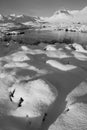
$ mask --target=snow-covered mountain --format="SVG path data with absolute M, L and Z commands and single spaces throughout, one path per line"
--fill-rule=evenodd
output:
M 61 22 L 65 23 L 76 22 L 87 23 L 87 7 L 83 8 L 85 9 L 79 10 L 64 10 L 66 9 L 62 10 L 59 10 L 54 13 L 53 16 L 45 18 L 43 18 L 44 20 L 49 22 L 52 23 L 60 23 Z
M 54 15 L 46 19 L 47 21 L 52 22 L 67 22 L 72 21 L 70 20 L 74 17 L 73 16 L 68 10 L 61 10 L 57 11 L 53 14 Z
M 18 23 L 31 22 L 29 21 L 34 22 L 36 22 L 40 20 L 40 18 L 35 16 L 31 16 L 23 15 L 19 15 L 11 14 L 7 16 L 4 16 L 0 14 L 0 23 L 14 22 Z
M 26 29 L 27 27 L 32 28 L 38 26 L 40 26 L 40 18 L 38 17 L 33 16 L 21 15 L 17 15 L 13 14 L 6 16 L 4 16 L 0 14 L 0 31 L 2 31 L 2 32 L 7 30 L 11 30 Z
M 5 16 L 4 16 L 0 14 L 0 23 L 16 23 L 16 24 L 20 23 L 24 25 L 30 25 L 31 22 L 33 24 L 37 23 L 41 24 L 46 23 L 50 24 L 49 23 L 55 24 L 58 23 L 56 24 L 61 23 L 71 23 L 69 24 L 76 23 L 87 23 L 87 7 L 86 7 L 81 10 L 64 10 L 66 9 L 62 10 L 59 10 L 54 13 L 51 17 L 39 17 L 35 16 L 19 15 L 12 14 Z

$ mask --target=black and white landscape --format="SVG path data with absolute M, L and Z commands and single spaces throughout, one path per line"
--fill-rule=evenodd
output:
M 0 15 L 0 130 L 87 130 L 87 6 L 82 9 L 72 10 L 62 9 L 57 11 L 51 16 L 47 17 L 35 16 L 31 16 L 23 14 L 12 14 Z

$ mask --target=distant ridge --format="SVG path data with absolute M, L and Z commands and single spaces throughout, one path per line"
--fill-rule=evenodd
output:
M 29 22 L 30 21 L 35 22 L 39 20 L 41 18 L 33 16 L 21 15 L 9 14 L 11 15 L 4 16 L 0 14 L 0 23 L 14 22 L 18 23 Z

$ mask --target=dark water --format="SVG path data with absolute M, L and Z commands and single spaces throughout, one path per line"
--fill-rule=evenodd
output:
M 26 32 L 25 35 L 27 36 L 24 36 L 32 40 L 35 40 L 48 41 L 54 40 L 60 42 L 68 42 L 66 41 L 70 42 L 85 43 L 87 43 L 87 33 L 73 32 L 58 31 L 35 31 L 31 32 Z
M 20 35 L 19 37 L 19 34 L 16 38 L 16 36 L 12 37 L 12 41 L 11 39 L 9 47 L 4 44 L 7 44 L 7 42 L 0 44 L 0 57 L 4 55 L 6 55 L 11 52 L 15 50 L 18 50 L 16 49 L 20 47 L 18 46 L 25 45 L 36 45 L 37 47 L 38 48 L 37 44 L 38 45 L 40 45 L 41 42 L 42 43 L 46 43 L 44 44 L 45 45 L 41 44 L 41 46 L 47 45 L 45 44 L 51 44 L 60 43 L 60 44 L 64 43 L 69 44 L 74 42 L 82 44 L 83 44 L 85 48 L 85 46 L 87 43 L 87 33 L 73 32 L 57 31 L 33 31 L 29 32 L 31 31 L 26 31 L 24 35 Z M 34 46 L 31 47 L 34 48 Z

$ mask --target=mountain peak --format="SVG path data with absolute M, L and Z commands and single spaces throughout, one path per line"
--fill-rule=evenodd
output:
M 64 14 L 67 15 L 71 15 L 69 11 L 64 9 L 65 10 L 59 10 L 54 13 L 54 15 Z
M 65 10 L 59 10 L 54 13 L 53 16 L 52 16 L 46 20 L 48 20 L 48 22 L 54 23 L 67 22 L 71 21 L 71 18 L 74 16 L 69 12 L 71 11 L 67 10 L 63 9 Z

